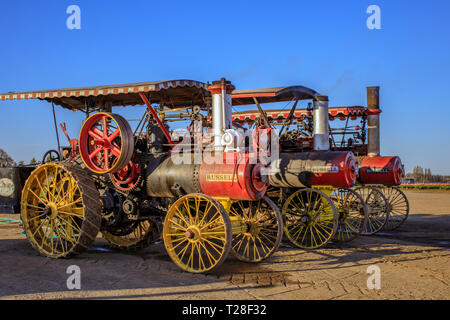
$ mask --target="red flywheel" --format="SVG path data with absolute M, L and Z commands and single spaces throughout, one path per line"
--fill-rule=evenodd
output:
M 85 121 L 80 132 L 79 141 L 79 149 L 82 160 L 91 171 L 102 174 L 112 172 L 116 172 L 128 165 L 132 157 L 134 149 L 134 140 L 133 133 L 127 121 L 121 116 L 117 114 L 103 112 L 99 112 L 92 115 Z

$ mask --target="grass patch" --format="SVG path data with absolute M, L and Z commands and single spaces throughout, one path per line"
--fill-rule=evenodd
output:
M 410 190 L 450 190 L 450 185 L 448 184 L 406 184 L 404 185 L 400 185 L 400 188 Z

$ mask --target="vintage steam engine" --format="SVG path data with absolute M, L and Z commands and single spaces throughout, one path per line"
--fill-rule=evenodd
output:
M 233 113 L 233 120 L 241 125 L 255 126 L 264 125 L 274 130 L 278 125 L 280 150 L 279 157 L 271 162 L 269 174 L 270 187 L 268 193 L 280 206 L 285 222 L 285 234 L 292 243 L 301 248 L 315 248 L 322 247 L 332 239 L 336 241 L 348 241 L 360 233 L 367 221 L 367 207 L 358 193 L 351 189 L 355 184 L 358 172 L 355 157 L 351 151 L 338 151 L 330 150 L 329 136 L 328 97 L 320 95 L 313 90 L 300 86 L 293 87 L 241 90 L 233 91 L 233 103 L 237 105 L 257 104 L 258 110 Z M 293 104 L 291 110 L 263 110 L 260 104 L 285 101 Z M 306 114 L 298 117 L 297 105 L 300 100 L 310 100 Z
M 237 90 L 226 78 L 209 84 L 188 80 L 160 81 L 131 84 L 0 94 L 1 100 L 38 98 L 72 110 L 85 111 L 86 117 L 77 139 L 70 139 L 65 125 L 61 125 L 71 147 L 61 147 L 58 140 L 58 150 L 32 172 L 24 183 L 20 199 L 22 221 L 29 242 L 42 255 L 53 258 L 68 257 L 81 253 L 92 245 L 99 232 L 115 248 L 130 250 L 143 248 L 161 238 L 170 257 L 181 269 L 191 272 L 209 272 L 219 266 L 231 252 L 242 261 L 259 262 L 270 257 L 278 248 L 284 233 L 292 243 L 301 248 L 319 248 L 331 241 L 348 241 L 363 233 L 375 232 L 368 227 L 379 221 L 381 213 L 389 217 L 389 204 L 382 192 L 372 186 L 353 188 L 356 183 L 392 185 L 398 184 L 402 174 L 402 164 L 397 157 L 379 157 L 375 148 L 379 140 L 377 102 L 367 110 L 369 147 L 356 143 L 337 145 L 334 140 L 335 133 L 328 124 L 334 111 L 328 109 L 328 98 L 302 86 L 245 90 Z M 146 105 L 145 112 L 135 128 L 122 116 L 111 111 L 114 106 Z M 262 109 L 260 103 L 295 101 L 290 111 Z M 259 110 L 232 114 L 232 106 L 256 104 Z M 191 122 L 186 129 L 177 132 L 169 128 L 169 123 L 175 121 Z M 310 99 L 307 110 L 296 110 L 297 102 Z M 278 133 L 274 130 L 276 125 L 283 126 Z M 366 135 L 364 124 L 360 135 Z
M 38 98 L 72 109 L 98 112 L 89 115 L 81 128 L 78 141 L 69 140 L 72 147 L 65 160 L 46 163 L 35 169 L 26 181 L 22 191 L 21 216 L 28 240 L 37 251 L 45 256 L 54 258 L 74 256 L 89 248 L 99 232 L 116 248 L 135 249 L 146 246 L 159 238 L 161 234 L 169 256 L 182 269 L 191 272 L 209 272 L 221 264 L 230 251 L 241 261 L 258 262 L 268 258 L 278 249 L 283 232 L 283 220 L 277 206 L 265 195 L 268 185 L 267 177 L 264 173 L 266 166 L 256 160 L 254 149 L 225 150 L 223 141 L 232 132 L 231 109 L 233 84 L 223 79 L 208 86 L 200 82 L 184 80 L 69 89 L 6 95 L 1 99 Z M 168 128 L 168 121 L 160 118 L 168 109 L 182 115 L 187 110 L 192 121 L 206 122 L 205 112 L 211 116 L 213 133 L 211 141 L 207 139 L 196 145 L 193 140 L 173 141 Z M 137 105 L 146 104 L 146 112 L 134 132 L 126 119 L 112 111 L 113 106 Z M 159 112 L 153 107 L 159 103 Z
M 380 156 L 380 114 L 379 87 L 367 87 L 367 105 L 365 113 L 362 117 L 362 123 L 367 122 L 367 144 L 364 152 L 357 157 L 359 164 L 359 175 L 358 182 L 363 185 L 367 186 L 373 190 L 379 190 L 386 198 L 389 205 L 389 214 L 384 220 L 386 221 L 380 221 L 381 227 L 387 230 L 392 230 L 397 228 L 405 222 L 409 214 L 409 204 L 405 195 L 397 186 L 401 184 L 404 176 L 404 166 L 399 156 Z M 352 149 L 352 145 L 341 146 L 347 150 Z M 362 145 L 366 142 L 362 140 Z
M 359 234 L 370 235 L 379 231 L 383 228 L 390 229 L 397 227 L 406 219 L 409 208 L 407 200 L 403 193 L 395 186 L 401 183 L 403 175 L 403 166 L 399 157 L 381 157 L 379 152 L 380 148 L 379 141 L 379 87 L 368 87 L 367 92 L 368 107 L 335 107 L 328 109 L 322 119 L 327 118 L 331 121 L 336 119 L 345 120 L 345 128 L 332 128 L 327 121 L 320 120 L 321 115 L 317 107 L 317 102 L 312 109 L 310 102 L 307 109 L 296 109 L 297 101 L 292 96 L 290 101 L 295 101 L 291 109 L 263 110 L 255 99 L 259 111 L 246 111 L 233 113 L 233 120 L 239 123 L 252 125 L 264 122 L 273 126 L 280 126 L 280 144 L 282 152 L 280 160 L 287 157 L 293 157 L 299 159 L 304 156 L 310 161 L 314 158 L 314 154 L 321 149 L 330 150 L 329 154 L 337 155 L 343 151 L 352 151 L 357 157 L 353 158 L 359 165 L 359 169 L 347 171 L 353 173 L 353 178 L 357 177 L 357 184 L 353 190 L 349 188 L 354 184 L 339 185 L 329 179 L 332 175 L 321 181 L 316 180 L 309 166 L 303 166 L 303 180 L 300 184 L 294 179 L 302 169 L 294 169 L 297 174 L 288 178 L 283 177 L 284 182 L 288 185 L 296 187 L 317 185 L 323 190 L 323 185 L 329 184 L 339 189 L 332 190 L 330 196 L 339 212 L 339 221 L 334 241 L 349 241 L 353 239 Z M 264 91 L 264 89 L 253 89 L 235 93 L 238 102 L 243 93 Z M 325 139 L 320 142 L 315 128 L 320 128 L 321 121 Z M 271 178 L 271 184 L 282 188 L 286 185 L 277 183 L 277 179 Z M 356 120 L 361 118 L 361 125 L 352 126 L 349 120 Z M 365 211 L 365 219 L 361 219 L 359 212 Z M 274 102 L 273 98 L 264 98 L 266 102 Z M 306 176 L 313 180 L 308 182 Z M 341 179 L 343 183 L 349 179 Z M 286 164 L 291 160 L 284 160 Z M 294 183 L 287 182 L 292 179 Z M 299 157 L 296 153 L 301 152 Z

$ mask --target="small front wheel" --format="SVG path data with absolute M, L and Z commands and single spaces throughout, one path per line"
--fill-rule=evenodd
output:
M 333 237 L 336 231 L 338 223 L 338 213 L 332 201 L 326 194 L 319 190 L 315 189 L 305 188 L 294 192 L 286 201 L 283 207 L 282 213 L 285 220 L 284 230 L 286 235 L 291 242 L 299 248 L 308 249 L 313 249 L 325 246 Z
M 189 194 L 180 198 L 171 205 L 165 217 L 163 229 L 163 238 L 166 249 L 171 259 L 183 270 L 194 273 L 203 273 L 210 272 L 221 264 L 227 257 L 231 248 L 232 230 L 229 217 L 224 208 L 219 202 L 210 197 L 203 194 Z
M 386 198 L 381 191 L 374 187 L 368 186 L 363 186 L 355 189 L 355 190 L 364 200 L 366 204 L 368 211 L 368 217 L 367 221 L 366 226 L 361 234 L 364 235 L 372 235 L 378 232 L 383 229 L 389 218 L 389 214 L 390 210 L 389 203 Z
M 387 222 L 384 227 L 384 230 L 392 231 L 400 227 L 408 218 L 410 209 L 408 200 L 405 194 L 397 187 L 383 187 L 379 189 L 384 195 L 387 199 L 389 203 L 390 207 L 390 211 L 389 218 Z
M 229 211 L 230 216 L 238 218 L 242 227 L 240 233 L 233 234 L 232 247 L 232 253 L 238 259 L 245 262 L 257 263 L 269 258 L 279 247 L 283 234 L 283 219 L 280 211 L 272 200 L 266 196 L 258 201 L 238 201 L 233 203 Z
M 336 242 L 348 242 L 354 239 L 361 234 L 367 223 L 368 215 L 367 207 L 362 197 L 358 193 L 351 189 L 336 189 L 331 193 L 330 197 L 337 209 L 339 215 L 337 231 L 332 240 Z

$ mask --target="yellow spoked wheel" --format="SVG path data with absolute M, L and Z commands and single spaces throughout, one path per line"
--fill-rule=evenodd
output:
M 366 204 L 368 212 L 368 217 L 366 225 L 361 235 L 372 235 L 380 231 L 384 227 L 387 222 L 389 218 L 389 214 L 390 210 L 389 203 L 383 193 L 376 188 L 369 186 L 364 186 L 354 189 L 364 200 Z
M 324 193 L 320 190 L 305 188 L 294 192 L 286 201 L 282 209 L 282 213 L 285 220 L 284 230 L 285 234 L 290 241 L 299 248 L 308 249 L 313 249 L 321 247 L 327 244 L 332 238 L 336 232 L 338 221 L 338 213 L 331 199 Z
M 180 198 L 171 205 L 165 217 L 163 228 L 163 237 L 165 246 L 168 253 L 171 258 L 181 269 L 194 273 L 200 273 L 209 272 L 220 265 L 225 260 L 229 253 L 231 247 L 232 231 L 230 220 L 223 206 L 217 201 L 210 197 L 203 194 L 189 194 Z
M 351 189 L 337 189 L 332 192 L 330 196 L 338 212 L 339 217 L 338 220 L 338 224 L 336 232 L 333 238 L 333 241 L 338 242 L 348 242 L 356 238 L 363 230 L 367 222 L 368 216 L 368 212 L 367 207 L 362 197 L 358 193 Z
M 80 253 L 90 247 L 99 231 L 101 223 L 101 209 L 98 192 L 93 181 L 82 169 L 66 163 L 49 163 L 40 166 L 33 171 L 25 183 L 22 191 L 21 206 L 21 216 L 27 237 L 32 246 L 42 255 L 54 258 L 66 257 Z
M 112 233 L 106 231 L 102 231 L 103 236 L 110 244 L 114 248 L 124 250 L 129 250 L 129 251 L 142 249 L 147 247 L 151 244 L 158 240 L 160 236 L 158 227 L 155 222 L 146 220 L 142 221 L 138 221 L 133 227 L 128 234 L 124 235 L 115 235 Z
M 409 215 L 409 202 L 406 196 L 399 188 L 395 187 L 382 187 L 378 188 L 383 194 L 386 198 L 389 204 L 390 208 L 389 217 L 387 222 L 384 227 L 384 230 L 394 230 L 400 227 L 407 219 Z
M 231 250 L 234 256 L 238 259 L 245 262 L 259 262 L 268 258 L 278 249 L 283 235 L 283 221 L 281 213 L 275 203 L 266 196 L 258 201 L 238 201 L 233 203 L 229 212 L 231 219 L 238 218 L 241 225 L 241 230 L 238 234 L 233 233 L 232 246 Z

